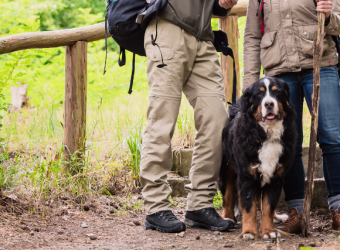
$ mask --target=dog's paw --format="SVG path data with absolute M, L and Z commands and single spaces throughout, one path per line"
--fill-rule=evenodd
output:
M 267 233 L 263 234 L 262 238 L 265 240 L 268 239 L 273 239 L 280 238 L 282 237 L 280 233 L 278 232 L 269 232 L 271 233 Z
M 256 237 L 257 236 L 251 233 L 244 233 L 240 235 L 240 238 L 247 241 L 250 240 L 254 240 Z

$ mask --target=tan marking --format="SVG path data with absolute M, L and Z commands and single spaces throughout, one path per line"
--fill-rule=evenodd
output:
M 261 88 L 260 86 L 260 91 L 265 92 L 265 88 L 262 86 Z
M 269 202 L 268 197 L 266 193 L 263 193 L 262 197 L 261 210 L 260 226 L 261 230 L 261 237 L 263 238 L 266 233 L 269 237 L 270 232 L 274 232 L 274 226 L 273 222 L 275 210 L 272 210 L 270 205 Z
M 259 168 L 260 164 L 255 164 L 251 163 L 248 168 L 249 173 L 254 176 L 256 176 L 256 175 L 258 171 L 258 166 Z
M 274 173 L 274 176 L 278 177 L 282 177 L 284 172 L 284 168 L 283 165 L 279 164 L 278 164 Z
M 256 121 L 261 121 L 262 119 L 262 105 L 259 105 L 256 111 L 253 115 Z
M 229 166 L 229 169 L 227 175 L 227 183 L 226 190 L 225 194 L 223 198 L 223 209 L 221 217 L 223 218 L 227 218 L 235 220 L 234 215 L 234 210 L 236 199 L 236 174 L 233 168 L 233 166 Z
M 252 206 L 249 212 L 249 214 L 243 207 L 241 203 L 241 199 L 239 199 L 240 209 L 242 213 L 242 231 L 241 235 L 243 235 L 246 233 L 250 233 L 256 237 L 254 238 L 256 238 L 258 234 L 257 230 L 257 226 L 256 217 L 257 213 L 256 198 L 255 198 L 253 202 Z
M 286 117 L 286 113 L 283 108 L 283 106 L 281 102 L 278 102 L 279 111 L 279 115 L 278 120 L 282 120 Z
M 272 88 L 272 92 L 273 91 L 277 90 L 277 86 L 273 86 Z

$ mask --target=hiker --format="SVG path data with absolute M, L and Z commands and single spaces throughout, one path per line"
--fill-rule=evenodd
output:
M 303 127 L 302 121 L 303 115 L 303 99 L 306 99 L 309 110 L 311 110 L 311 97 L 313 90 L 313 41 L 317 36 L 318 22 L 317 11 L 325 13 L 326 19 L 323 55 L 321 65 L 320 101 L 318 129 L 318 142 L 322 150 L 323 160 L 323 170 L 328 192 L 328 202 L 333 222 L 332 227 L 336 230 L 340 230 L 340 104 L 340 93 L 339 78 L 337 66 L 338 62 L 338 56 L 332 36 L 340 36 L 340 0 L 319 0 L 315 1 L 307 0 L 264 0 L 262 12 L 259 0 L 249 0 L 244 40 L 244 67 L 243 90 L 259 79 L 261 66 L 263 67 L 265 76 L 275 76 L 287 82 L 290 89 L 290 101 L 293 105 L 297 114 L 296 119 L 298 137 L 293 165 L 287 173 L 284 180 L 285 199 L 289 210 L 289 219 L 276 227 L 281 230 L 290 233 L 301 233 L 301 214 L 303 210 L 305 179 L 305 174 L 302 159 Z
M 186 231 L 186 224 L 182 222 L 172 213 L 169 198 L 172 190 L 167 183 L 166 177 L 172 167 L 172 158 L 171 139 L 173 135 L 178 115 L 183 91 L 194 110 L 195 127 L 197 131 L 191 169 L 189 175 L 191 183 L 185 186 L 188 192 L 187 209 L 185 220 L 187 226 L 223 231 L 233 227 L 232 221 L 223 220 L 215 210 L 213 206 L 213 199 L 217 190 L 216 181 L 218 177 L 222 154 L 222 144 L 221 137 L 223 128 L 228 119 L 225 101 L 223 78 L 217 53 L 213 45 L 214 37 L 211 25 L 211 15 L 226 16 L 238 0 L 172 0 L 158 15 L 158 22 L 154 18 L 149 24 L 145 33 L 145 50 L 147 57 L 147 70 L 149 86 L 149 104 L 147 112 L 147 123 L 143 138 L 140 174 L 146 213 L 145 228 L 170 233 Z M 153 40 L 157 36 L 157 46 L 153 46 Z

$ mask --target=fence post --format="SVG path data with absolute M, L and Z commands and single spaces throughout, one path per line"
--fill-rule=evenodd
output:
M 238 16 L 227 16 L 229 17 L 219 19 L 219 29 L 223 31 L 227 34 L 228 38 L 229 45 L 232 49 L 234 53 L 236 70 L 237 78 L 237 97 L 240 96 L 241 89 L 240 82 L 239 56 L 239 51 L 238 40 L 239 36 L 238 25 Z M 221 67 L 223 72 L 224 82 L 226 101 L 231 101 L 232 92 L 233 78 L 233 65 L 232 58 L 225 56 L 221 52 L 220 57 L 221 63 Z
M 77 150 L 79 159 L 85 151 L 86 125 L 86 113 L 87 91 L 87 42 L 77 41 L 75 44 L 66 46 L 65 73 L 65 103 L 64 122 L 65 120 L 64 129 L 64 154 L 66 159 L 70 159 L 70 155 L 74 154 Z

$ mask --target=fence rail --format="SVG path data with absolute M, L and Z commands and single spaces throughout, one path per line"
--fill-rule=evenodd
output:
M 105 28 L 104 23 L 99 23 L 94 25 L 77 28 L 54 31 L 36 32 L 24 33 L 7 36 L 0 38 L 0 55 L 17 51 L 38 48 L 48 48 L 66 46 L 65 61 L 65 109 L 64 120 L 64 153 L 66 157 L 70 154 L 77 152 L 81 155 L 85 150 L 86 126 L 87 77 L 87 43 L 90 42 L 100 40 L 105 38 Z M 227 33 L 230 47 L 234 50 L 235 57 L 236 71 L 238 76 L 237 93 L 240 92 L 238 48 L 238 17 L 245 16 L 248 4 L 248 0 L 241 0 L 232 10 L 226 18 L 219 18 L 219 28 Z M 223 73 L 226 99 L 230 101 L 232 90 L 232 72 L 233 66 L 231 58 L 221 55 L 221 66 Z
M 105 29 L 104 22 L 98 24 L 77 28 L 54 31 L 33 32 L 17 34 L 0 38 L 0 54 L 10 53 L 15 51 L 38 48 L 47 48 L 65 46 L 71 45 L 78 41 L 82 41 L 89 42 L 100 40 L 105 38 Z M 248 1 L 243 0 L 238 3 L 232 10 L 229 14 L 229 16 L 245 16 L 247 7 Z

